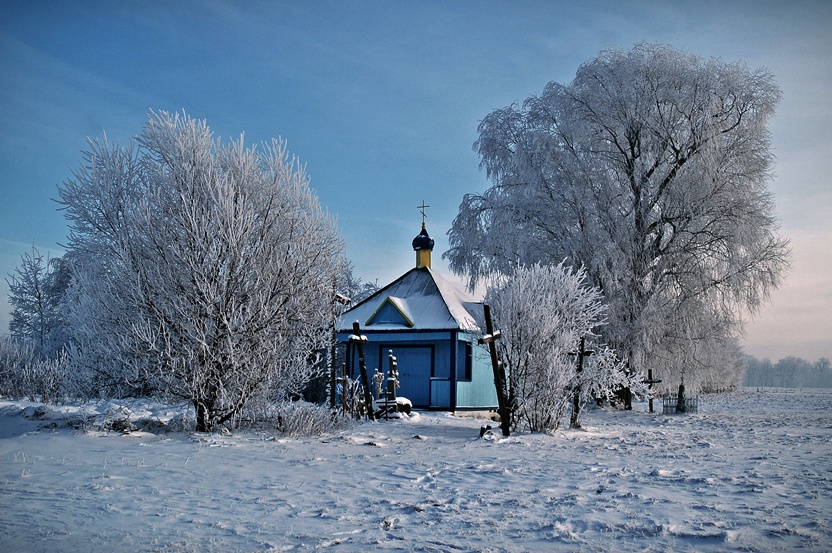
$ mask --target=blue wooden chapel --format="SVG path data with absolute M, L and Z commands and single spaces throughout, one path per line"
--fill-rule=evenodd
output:
M 400 385 L 396 395 L 408 398 L 414 407 L 438 410 L 496 410 L 497 400 L 492 368 L 487 348 L 476 341 L 483 336 L 479 321 L 483 321 L 483 304 L 450 283 L 431 267 L 431 257 L 434 241 L 429 235 L 423 222 L 421 231 L 411 243 L 416 253 L 416 267 L 345 312 L 339 319 L 336 328 L 338 342 L 346 344 L 346 374 L 355 379 L 360 379 L 357 346 L 349 342 L 354 321 L 358 321 L 368 341 L 364 346 L 365 361 L 370 376 L 378 369 L 388 373 L 388 357 L 391 351 L 397 359 Z

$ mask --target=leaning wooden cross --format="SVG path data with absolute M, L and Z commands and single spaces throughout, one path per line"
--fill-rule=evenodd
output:
M 361 335 L 360 326 L 359 321 L 354 321 L 353 326 L 353 333 L 349 338 L 349 342 L 357 345 L 359 357 L 359 365 L 364 395 L 365 406 L 368 418 L 374 420 L 372 391 L 369 385 L 369 380 L 364 356 L 363 345 L 369 341 L 366 336 Z
M 489 305 L 484 304 L 484 312 L 486 328 L 486 335 L 478 340 L 478 344 L 487 344 L 489 347 L 498 401 L 498 410 L 501 422 L 501 429 L 504 436 L 510 436 L 511 418 L 506 390 L 506 377 L 504 367 L 498 358 L 495 341 L 500 338 L 501 332 L 494 330 Z

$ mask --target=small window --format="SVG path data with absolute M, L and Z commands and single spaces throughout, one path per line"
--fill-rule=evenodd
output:
M 458 348 L 457 365 L 457 380 L 472 380 L 473 348 L 472 343 L 465 341 L 463 347 Z

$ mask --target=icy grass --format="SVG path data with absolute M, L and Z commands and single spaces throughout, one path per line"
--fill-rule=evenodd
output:
M 0 402 L 0 551 L 281 551 L 304 550 L 363 551 L 829 551 L 832 543 L 832 392 L 823 390 L 750 390 L 703 398 L 698 416 L 647 414 L 642 404 L 633 412 L 591 409 L 584 413 L 584 430 L 563 430 L 553 436 L 521 434 L 506 439 L 494 434 L 478 439 L 480 427 L 491 422 L 436 413 L 418 413 L 401 420 L 366 423 L 319 438 L 288 438 L 276 432 L 253 431 L 208 435 L 139 430 L 127 433 L 100 430 L 102 420 L 157 420 L 163 424 L 182 416 L 176 408 L 143 403 L 54 408 L 16 402 Z

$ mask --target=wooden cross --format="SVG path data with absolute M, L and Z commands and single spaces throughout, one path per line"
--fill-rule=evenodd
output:
M 570 421 L 570 428 L 581 428 L 578 419 L 580 412 L 580 404 L 581 384 L 580 380 L 583 369 L 583 364 L 584 358 L 593 355 L 594 351 L 585 349 L 585 338 L 581 337 L 580 342 L 579 351 L 575 352 L 570 352 L 569 355 L 578 356 L 578 366 L 576 370 L 577 374 L 577 381 L 573 397 L 573 408 Z
M 496 340 L 498 340 L 501 336 L 501 331 L 497 330 L 490 334 L 485 334 L 482 338 L 478 339 L 478 343 L 482 345 L 486 345 L 491 343 Z
M 478 344 L 487 344 L 489 349 L 498 401 L 498 406 L 501 422 L 501 429 L 504 436 L 510 436 L 511 418 L 511 414 L 509 402 L 506 392 L 507 391 L 505 370 L 498 358 L 495 341 L 500 338 L 501 334 L 499 330 L 494 330 L 491 315 L 489 304 L 483 304 L 486 329 L 486 334 L 478 340 Z
M 385 420 L 387 420 L 389 416 L 389 412 L 390 408 L 389 403 L 392 399 L 394 409 L 398 412 L 398 403 L 396 393 L 396 389 L 398 385 L 398 370 L 397 359 L 393 354 L 393 350 L 391 349 L 388 356 L 389 368 L 387 383 L 387 389 L 385 395 Z
M 648 368 L 648 378 L 645 380 L 643 380 L 643 383 L 648 384 L 649 406 L 649 412 L 652 413 L 654 412 L 653 398 L 652 389 L 654 384 L 662 383 L 662 379 L 653 379 L 653 373 L 652 368 Z
M 368 343 L 368 338 L 361 334 L 360 325 L 358 321 L 354 321 L 353 326 L 353 334 L 349 337 L 348 341 L 357 346 L 359 357 L 359 366 L 364 394 L 367 416 L 372 420 L 374 420 L 373 400 L 369 382 L 363 348 L 364 344 Z
M 426 205 L 424 200 L 423 199 L 422 204 L 422 205 L 416 207 L 420 209 L 423 220 L 422 223 L 425 224 L 425 220 L 427 216 L 425 210 L 427 208 L 431 206 L 427 205 Z

